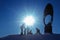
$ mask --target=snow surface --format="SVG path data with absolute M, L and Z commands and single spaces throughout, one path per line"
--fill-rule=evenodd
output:
M 43 35 L 9 35 L 5 37 L 0 38 L 0 40 L 60 40 L 60 34 L 45 34 Z

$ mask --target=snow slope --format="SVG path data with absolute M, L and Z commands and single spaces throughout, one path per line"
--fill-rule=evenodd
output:
M 1 40 L 60 40 L 60 34 L 46 34 L 42 35 L 9 35 L 5 37 L 1 38 L 0 39 Z

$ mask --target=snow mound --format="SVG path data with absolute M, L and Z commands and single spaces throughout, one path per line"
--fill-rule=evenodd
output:
M 42 35 L 9 35 L 5 37 L 1 38 L 0 39 L 1 40 L 60 40 L 60 34 L 46 34 Z

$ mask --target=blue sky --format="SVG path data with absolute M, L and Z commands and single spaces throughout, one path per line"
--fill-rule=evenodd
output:
M 19 34 L 20 32 L 20 27 L 22 23 L 22 21 L 26 15 L 31 15 L 35 17 L 36 21 L 35 25 L 36 23 L 36 25 L 33 26 L 36 27 L 38 27 L 43 35 L 44 31 L 44 26 L 43 19 L 44 9 L 47 4 L 47 3 L 51 3 L 53 6 L 54 11 L 54 15 L 53 18 L 54 16 L 53 21 L 52 27 L 53 25 L 52 30 L 53 28 L 53 33 L 60 34 L 60 26 L 59 28 L 60 24 L 60 0 L 0 0 L 0 37 L 13 34 Z M 35 31 L 35 30 L 33 27 L 33 31 Z

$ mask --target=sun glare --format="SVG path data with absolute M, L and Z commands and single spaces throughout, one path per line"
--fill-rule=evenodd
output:
M 34 24 L 35 20 L 33 16 L 28 16 L 24 18 L 24 23 L 28 26 L 32 26 Z

